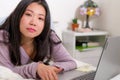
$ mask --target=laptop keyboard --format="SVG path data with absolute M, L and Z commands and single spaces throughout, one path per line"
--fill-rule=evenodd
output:
M 96 71 L 95 71 L 88 73 L 79 77 L 72 79 L 73 80 L 94 80 L 95 75 Z

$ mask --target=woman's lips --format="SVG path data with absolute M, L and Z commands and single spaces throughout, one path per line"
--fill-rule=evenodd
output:
M 31 28 L 27 28 L 28 31 L 32 33 L 36 31 L 35 29 Z

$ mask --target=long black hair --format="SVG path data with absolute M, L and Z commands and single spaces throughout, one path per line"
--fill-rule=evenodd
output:
M 38 61 L 43 61 L 45 58 L 47 54 L 48 56 L 50 52 L 51 54 L 52 47 L 52 43 L 54 43 L 50 38 L 50 36 L 49 38 L 51 32 L 50 27 L 50 13 L 48 5 L 45 0 L 21 0 L 21 1 L 15 9 L 6 20 L 1 26 L 0 30 L 5 30 L 3 35 L 7 43 L 7 41 L 9 41 L 8 45 L 9 47 L 9 51 L 11 62 L 15 65 L 21 65 L 21 59 L 20 55 L 21 57 L 20 49 L 21 39 L 21 35 L 19 27 L 21 18 L 23 15 L 26 9 L 31 3 L 35 2 L 41 5 L 45 8 L 46 12 L 46 15 L 44 28 L 42 32 L 39 36 L 35 37 L 34 42 L 36 43 L 34 44 L 35 50 L 35 54 L 36 54 L 33 60 L 33 61 L 37 62 Z M 50 56 L 46 62 L 48 62 L 50 60 L 51 56 Z M 6 37 L 7 35 L 8 37 L 8 38 Z

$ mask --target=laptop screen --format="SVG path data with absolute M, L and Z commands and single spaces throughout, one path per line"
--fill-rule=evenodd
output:
M 120 37 L 109 37 L 106 41 L 104 46 L 103 49 L 100 59 L 98 64 L 96 73 L 95 78 L 94 80 L 108 80 L 112 78 L 118 74 L 120 74 Z

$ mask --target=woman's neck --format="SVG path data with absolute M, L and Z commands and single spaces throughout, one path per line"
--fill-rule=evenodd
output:
M 28 46 L 34 45 L 33 44 L 33 39 L 23 39 L 21 42 L 22 47 L 23 45 Z
M 29 57 L 33 59 L 35 54 L 34 53 L 34 40 L 33 39 L 23 38 L 21 42 L 21 46 L 23 47 L 25 51 L 28 55 Z

